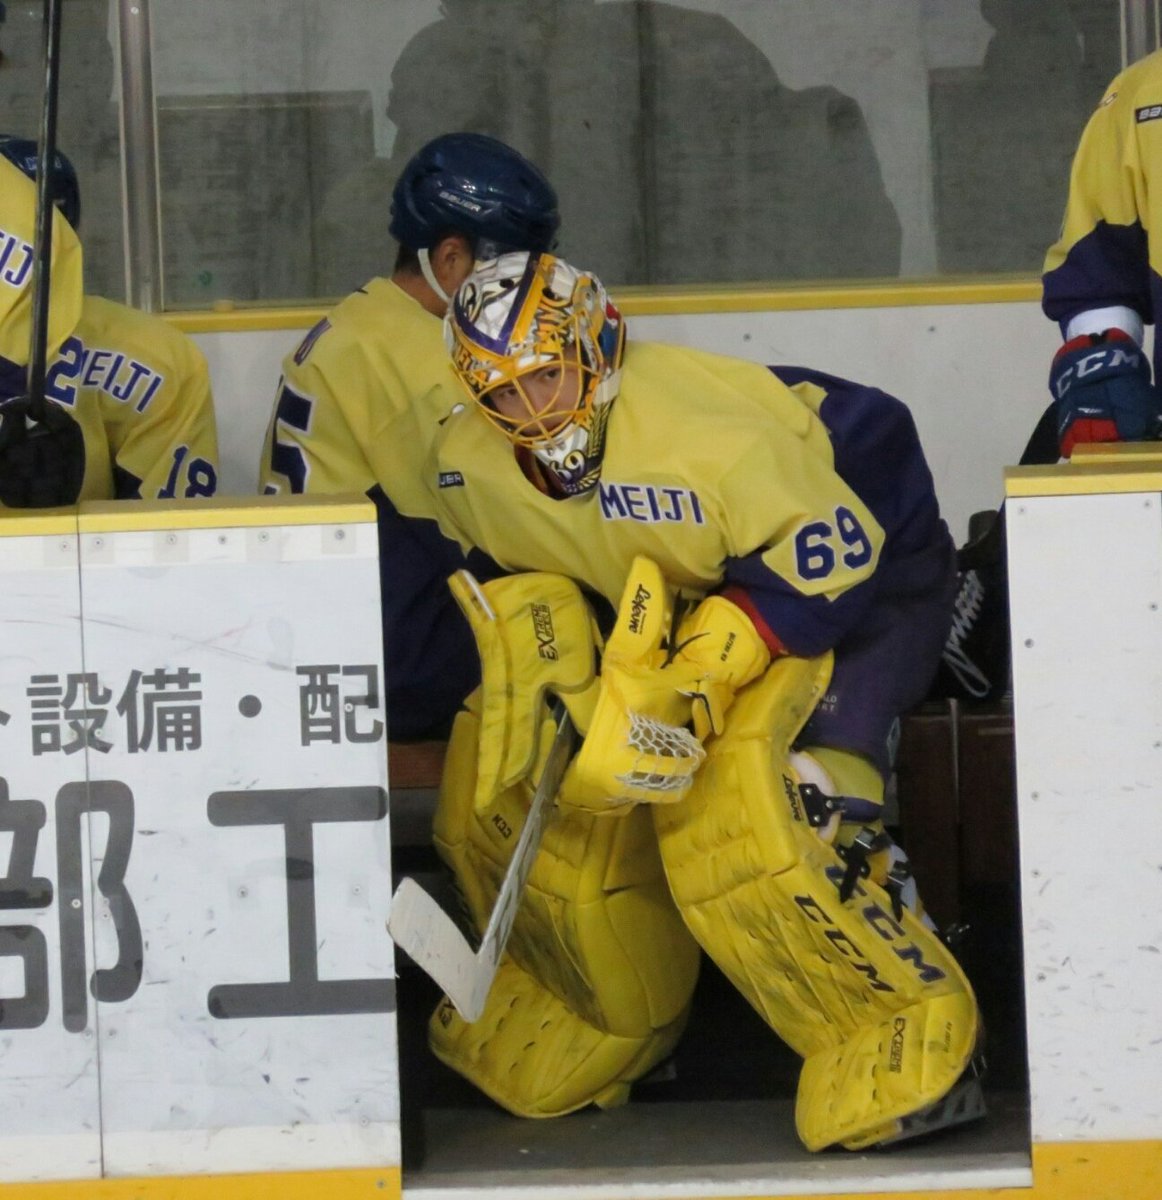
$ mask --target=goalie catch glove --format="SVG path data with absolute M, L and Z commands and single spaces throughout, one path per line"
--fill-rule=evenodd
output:
M 656 563 L 639 556 L 622 597 L 615 628 L 603 656 L 598 699 L 590 730 L 562 790 L 562 801 L 592 811 L 617 811 L 634 802 L 671 803 L 683 799 L 704 756 L 702 741 L 722 730 L 724 718 L 737 690 L 759 677 L 770 663 L 771 652 L 744 611 L 721 594 L 704 599 L 679 625 L 676 649 L 668 654 L 664 644 L 672 622 L 672 598 Z M 681 727 L 693 720 L 694 736 Z
M 1151 383 L 1151 371 L 1144 352 L 1127 332 L 1114 328 L 1073 338 L 1060 347 L 1052 362 L 1049 383 L 1055 402 L 1057 428 L 1061 457 L 1068 458 L 1078 443 L 1154 440 L 1162 433 L 1162 399 Z
M 563 782 L 559 802 L 596 813 L 619 812 L 638 802 L 673 803 L 684 797 L 705 755 L 699 740 L 686 729 L 699 680 L 686 664 L 670 663 L 665 645 L 673 619 L 672 597 L 658 565 L 641 555 L 634 560 L 602 660 L 596 703 L 585 739 Z
M 42 417 L 34 423 L 29 416 L 30 397 L 21 395 L 0 402 L 0 501 L 5 507 L 19 509 L 67 506 L 75 503 L 81 492 L 85 468 L 85 447 L 82 429 L 62 407 L 46 402 Z

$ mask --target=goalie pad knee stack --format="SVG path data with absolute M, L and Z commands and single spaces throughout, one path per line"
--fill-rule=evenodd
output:
M 613 1108 L 628 1101 L 632 1085 L 673 1051 L 685 1027 L 688 1007 L 664 1028 L 650 1029 L 640 1036 L 619 1036 L 589 1023 L 509 958 L 502 961 L 481 1017 L 469 1025 L 446 998 L 439 1004 L 429 1023 L 429 1044 L 438 1058 L 515 1116 L 542 1118 L 560 1116 L 594 1103 L 599 1108 Z

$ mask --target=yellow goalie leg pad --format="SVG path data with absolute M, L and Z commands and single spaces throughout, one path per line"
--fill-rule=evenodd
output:
M 610 1086 L 626 1084 L 657 1060 L 642 1047 L 672 1043 L 669 1032 L 683 1023 L 697 977 L 700 952 L 669 894 L 648 809 L 636 809 L 616 818 L 557 808 L 551 816 L 527 883 L 508 946 L 508 955 L 533 984 L 548 994 L 536 1003 L 550 1006 L 561 1023 L 566 1012 L 579 1021 L 590 1065 L 582 1077 L 590 1094 L 572 1107 L 598 1099 Z M 449 746 L 433 830 L 437 851 L 453 871 L 477 932 L 483 931 L 528 808 L 532 787 L 524 781 L 500 793 L 486 817 L 473 808 L 478 722 L 471 707 L 458 716 Z M 557 1089 L 553 1071 L 524 1072 L 499 1101 L 514 1112 L 569 1111 L 543 1099 L 540 1088 Z M 537 1005 L 530 1003 L 510 1016 L 505 1030 L 537 1046 Z M 437 1052 L 458 1069 L 468 1058 L 445 1049 Z M 542 731 L 542 754 L 550 741 L 554 723 L 546 718 Z M 594 1049 L 592 1038 L 609 1038 L 607 1050 Z M 498 1099 L 495 1082 L 483 1089 Z M 488 1000 L 490 1014 L 499 983 Z
M 907 910 L 896 916 L 888 893 L 869 880 L 858 882 L 848 903 L 840 904 L 837 885 L 844 875 L 844 862 L 812 829 L 798 791 L 798 777 L 788 762 L 790 746 L 830 676 L 830 656 L 812 660 L 782 658 L 738 697 L 688 796 L 679 805 L 652 809 L 671 890 L 696 938 L 776 1033 L 805 1059 L 797 1097 L 795 1125 L 808 1150 L 839 1143 L 855 1149 L 892 1135 L 901 1120 L 946 1095 L 968 1064 L 976 1040 L 979 1016 L 970 985 L 949 950 Z
M 607 1109 L 626 1102 L 632 1084 L 671 1052 L 682 1034 L 686 1018 L 685 1010 L 669 1025 L 637 1037 L 619 1037 L 589 1024 L 509 958 L 501 963 L 482 1016 L 474 1023 L 466 1023 L 447 999 L 440 1003 L 429 1023 L 429 1043 L 436 1056 L 507 1110 L 519 1116 L 541 1118 L 563 1115 L 593 1103 Z

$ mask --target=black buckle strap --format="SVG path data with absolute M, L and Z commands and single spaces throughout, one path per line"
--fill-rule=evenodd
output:
M 844 874 L 838 885 L 839 897 L 842 904 L 851 898 L 858 878 L 869 876 L 870 870 L 868 860 L 871 854 L 887 845 L 888 840 L 885 834 L 876 830 L 869 826 L 863 826 L 849 846 L 836 848 L 846 865 Z
M 893 915 L 897 921 L 901 920 L 905 905 L 903 898 L 904 890 L 913 877 L 913 873 L 907 861 L 897 861 L 890 869 L 887 875 L 884 886 L 891 900 Z
M 798 786 L 799 793 L 808 824 L 815 829 L 825 827 L 834 815 L 843 812 L 842 799 L 823 792 L 817 785 L 802 781 Z

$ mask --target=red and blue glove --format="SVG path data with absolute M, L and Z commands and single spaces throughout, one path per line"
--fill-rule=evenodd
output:
M 1120 329 L 1109 329 L 1100 333 L 1083 334 L 1063 344 L 1052 361 L 1049 382 L 1055 401 L 1057 429 L 1061 456 L 1068 459 L 1075 445 L 1083 443 L 1153 440 L 1162 435 L 1162 398 L 1151 383 L 1151 372 L 1145 353 L 1129 335 Z

